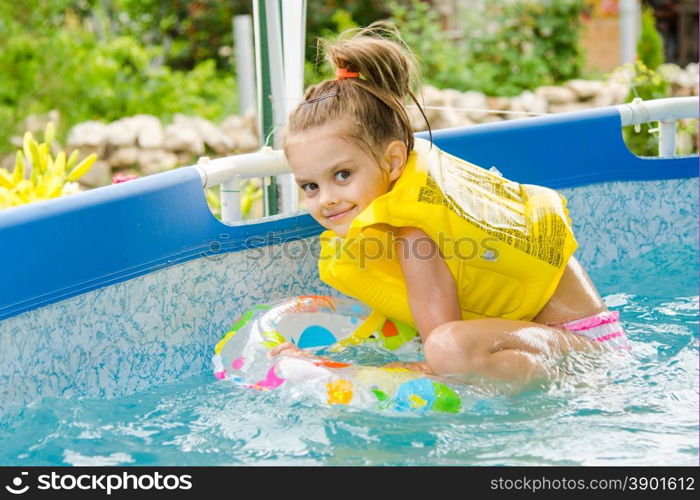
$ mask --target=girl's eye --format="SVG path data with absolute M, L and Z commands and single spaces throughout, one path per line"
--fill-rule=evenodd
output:
M 311 193 L 317 189 L 319 189 L 318 188 L 317 184 L 313 183 L 307 183 L 301 186 L 302 190 L 306 193 Z
M 335 175 L 338 180 L 346 180 L 350 177 L 351 173 L 349 170 L 342 170 L 338 172 Z

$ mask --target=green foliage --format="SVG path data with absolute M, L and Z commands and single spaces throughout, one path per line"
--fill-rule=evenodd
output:
M 207 59 L 216 59 L 218 69 L 234 70 L 235 62 L 228 48 L 232 46 L 232 20 L 235 15 L 253 14 L 253 2 L 249 0 L 178 0 L 99 0 L 84 0 L 94 3 L 94 10 L 106 5 L 105 14 L 118 34 L 134 36 L 151 44 L 167 46 L 165 64 L 178 69 L 192 69 L 200 62 Z M 333 0 L 307 0 L 307 59 L 312 61 L 315 54 L 315 39 L 338 27 L 340 21 L 336 16 L 341 9 L 351 19 L 355 19 L 359 25 L 366 25 L 389 14 L 383 0 L 359 0 L 351 2 L 344 2 Z
M 452 41 L 446 31 L 442 28 L 439 14 L 429 3 L 418 0 L 398 1 L 394 0 L 388 3 L 392 13 L 391 20 L 399 27 L 406 43 L 412 50 L 421 64 L 422 77 L 424 81 L 440 88 L 464 88 L 467 83 L 464 79 L 470 77 L 469 70 L 461 63 L 466 60 L 467 54 L 464 44 L 457 44 Z
M 644 8 L 642 15 L 642 21 L 640 38 L 637 44 L 637 57 L 649 68 L 656 70 L 659 66 L 665 62 L 664 53 L 663 40 L 655 25 L 655 17 L 651 8 Z
M 316 55 L 317 39 L 320 37 L 324 38 L 335 33 L 341 32 L 347 27 L 366 26 L 377 20 L 388 17 L 390 13 L 385 0 L 356 0 L 351 2 L 335 0 L 307 0 L 307 17 L 306 32 L 307 36 L 306 49 L 306 61 L 315 61 Z
M 253 211 L 253 205 L 261 200 L 263 192 L 261 186 L 256 185 L 253 180 L 247 180 L 241 184 L 241 218 L 246 219 L 251 218 Z M 222 206 L 220 196 L 220 187 L 210 188 L 205 190 L 205 197 L 211 211 L 217 219 L 221 220 L 221 210 Z
M 4 73 L 13 77 L 0 79 L 0 150 L 7 147 L 9 136 L 17 132 L 20 122 L 28 115 L 56 109 L 61 113 L 66 131 L 75 123 L 91 119 L 110 121 L 126 116 L 142 113 L 153 114 L 167 121 L 176 112 L 195 114 L 217 121 L 237 110 L 235 75 L 217 71 L 215 60 L 209 59 L 197 63 L 191 71 L 179 71 L 162 64 L 164 49 L 160 46 L 144 46 L 132 37 L 118 36 L 101 41 L 95 34 L 83 28 L 81 23 L 68 11 L 61 22 L 42 30 L 26 30 L 16 19 L 4 18 L 0 26 L 0 67 Z M 15 12 L 21 21 L 22 16 Z
M 655 71 L 664 61 L 663 41 L 655 26 L 655 20 L 652 9 L 646 7 L 642 14 L 642 25 L 640 37 L 637 46 L 637 60 L 635 64 L 626 66 L 631 78 L 629 101 L 635 98 L 640 98 L 644 100 L 664 98 L 669 95 L 669 84 L 660 74 Z M 627 146 L 632 152 L 639 156 L 658 156 L 658 133 L 651 133 L 657 124 L 643 124 L 637 127 L 624 127 L 623 136 Z
M 163 56 L 165 64 L 174 69 L 191 70 L 204 60 L 214 60 L 218 69 L 229 71 L 235 66 L 230 48 L 233 42 L 232 27 L 232 20 L 235 15 L 252 14 L 253 1 L 247 0 L 228 0 L 224 2 L 216 0 L 100 0 L 99 5 L 95 5 L 95 10 L 102 9 L 104 18 L 109 19 L 109 25 L 116 35 L 126 35 L 166 48 Z
M 622 74 L 628 75 L 630 88 L 629 102 L 638 97 L 643 100 L 658 99 L 668 97 L 669 89 L 669 83 L 659 73 L 645 65 L 641 60 L 637 60 L 635 64 L 624 65 Z M 631 126 L 623 128 L 623 137 L 629 149 L 638 156 L 658 156 L 658 135 L 648 132 L 657 124 L 644 124 L 636 127 Z
M 312 84 L 334 77 L 328 65 L 323 59 L 322 54 L 315 52 L 312 61 L 305 61 L 305 79 L 304 86 L 307 87 Z M 336 29 L 322 28 L 319 36 L 316 41 L 320 38 L 331 40 L 337 38 L 340 33 L 349 29 L 353 29 L 360 26 L 353 20 L 351 13 L 343 9 L 338 9 L 330 15 Z
M 390 4 L 393 20 L 401 28 L 407 42 L 422 59 L 423 78 L 426 82 L 441 88 L 447 87 L 462 90 L 478 90 L 490 95 L 512 96 L 541 85 L 559 83 L 579 76 L 582 68 L 582 55 L 579 45 L 579 18 L 584 6 L 583 0 L 507 0 L 478 2 L 474 8 L 468 10 L 458 22 L 460 32 L 457 39 L 442 28 L 438 15 L 428 3 L 418 0 L 393 0 Z

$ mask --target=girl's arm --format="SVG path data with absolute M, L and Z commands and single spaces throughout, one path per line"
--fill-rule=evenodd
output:
M 402 227 L 395 230 L 397 256 L 407 284 L 409 305 L 421 338 L 425 341 L 430 333 L 437 327 L 445 323 L 462 319 L 456 283 L 435 242 L 423 231 L 414 227 Z
M 396 250 L 407 285 L 409 305 L 423 342 L 435 328 L 449 322 L 462 319 L 456 284 L 434 241 L 423 231 L 414 227 L 392 228 L 396 238 Z M 280 354 L 296 356 L 315 357 L 302 351 L 289 341 L 269 351 L 268 356 L 272 357 Z M 430 374 L 434 373 L 425 362 L 411 363 L 396 362 L 384 366 L 391 368 L 399 367 Z

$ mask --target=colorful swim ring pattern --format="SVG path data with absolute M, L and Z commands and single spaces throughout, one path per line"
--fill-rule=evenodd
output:
M 433 411 L 454 413 L 460 411 L 462 403 L 458 394 L 444 382 L 415 371 L 399 368 L 365 366 L 312 357 L 288 356 L 268 357 L 269 350 L 288 341 L 312 355 L 322 351 L 324 355 L 339 351 L 346 346 L 375 341 L 388 349 L 395 349 L 416 338 L 416 331 L 409 326 L 374 313 L 362 304 L 352 299 L 326 296 L 310 295 L 294 297 L 268 305 L 259 305 L 245 312 L 222 337 L 216 346 L 213 360 L 215 377 L 259 390 L 270 390 L 282 387 L 315 396 L 328 405 L 345 405 L 419 412 Z

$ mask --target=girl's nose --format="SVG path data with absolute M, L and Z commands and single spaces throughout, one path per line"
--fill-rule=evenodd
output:
M 333 206 L 339 202 L 338 197 L 333 189 L 326 189 L 321 192 L 321 205 L 325 207 Z

